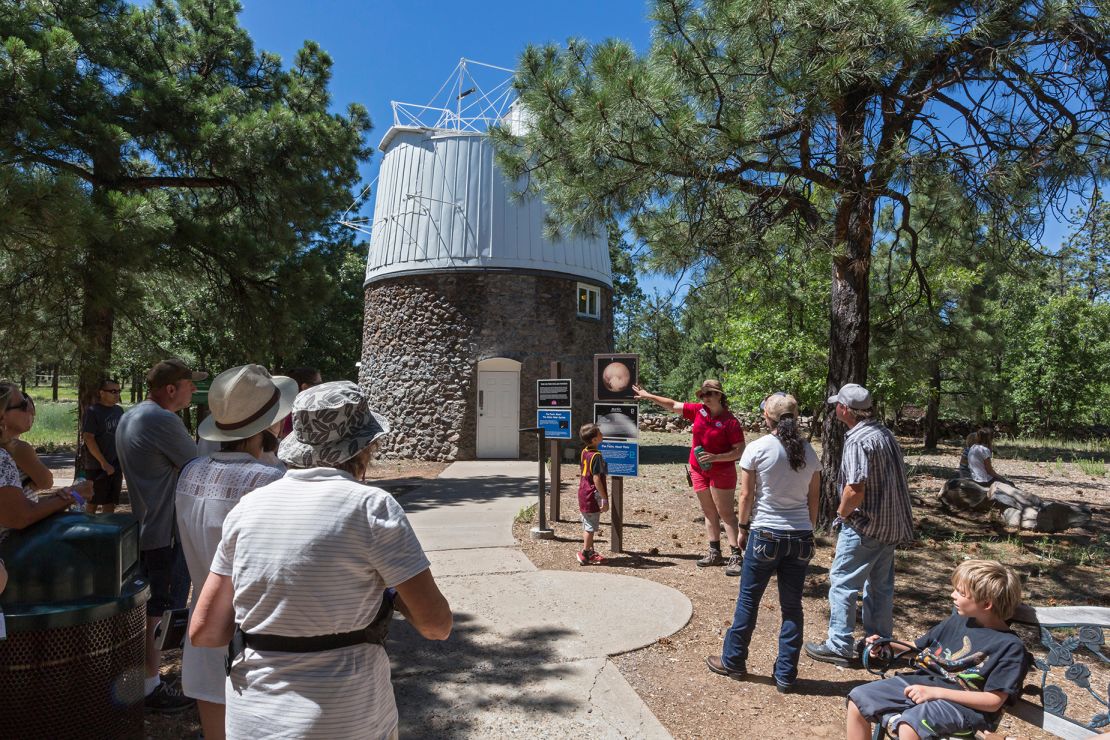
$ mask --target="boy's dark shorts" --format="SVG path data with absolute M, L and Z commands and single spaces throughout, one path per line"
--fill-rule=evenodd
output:
M 917 705 L 903 693 L 909 684 L 922 684 L 939 685 L 926 677 L 906 676 L 896 676 L 855 687 L 848 695 L 848 699 L 855 703 L 862 716 L 872 722 L 879 722 L 883 715 L 901 713 L 899 724 L 906 723 L 924 740 L 949 735 L 966 733 L 970 735 L 976 731 L 990 729 L 990 724 L 982 713 L 956 703 L 944 700 L 930 700 Z
M 113 475 L 106 475 L 104 471 L 100 469 L 86 471 L 86 477 L 93 482 L 93 495 L 89 503 L 97 505 L 103 505 L 107 504 L 118 505 L 122 489 L 123 477 L 122 470 L 117 466 Z
M 174 608 L 173 589 L 173 568 L 175 557 L 175 549 L 171 546 L 140 551 L 140 564 L 150 586 L 151 596 L 146 605 L 146 612 L 148 616 L 161 617 L 166 610 Z

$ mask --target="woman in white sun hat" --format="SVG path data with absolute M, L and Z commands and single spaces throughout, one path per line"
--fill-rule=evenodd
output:
M 385 491 L 362 484 L 378 439 L 390 431 L 387 421 L 370 409 L 362 389 L 347 380 L 314 386 L 300 393 L 293 405 L 293 433 L 282 440 L 278 455 L 291 468 L 283 479 L 247 495 L 229 515 L 190 627 L 193 643 L 215 647 L 231 643 L 226 726 L 228 737 L 396 738 L 398 718 L 380 626 L 387 623 L 390 602 L 424 638 L 446 640 L 452 628 L 452 612 L 433 579 L 428 561 L 400 505 Z
M 176 489 L 176 515 L 179 534 L 192 582 L 196 584 L 190 606 L 195 607 L 200 585 L 207 579 L 211 562 L 220 541 L 224 520 L 244 494 L 281 478 L 285 470 L 263 462 L 262 457 L 270 427 L 289 413 L 298 390 L 296 380 L 281 376 L 272 377 L 266 368 L 258 365 L 244 365 L 223 372 L 212 381 L 208 403 L 211 413 L 200 424 L 198 432 L 202 438 L 219 445 L 219 451 L 195 459 L 182 470 Z M 219 740 L 224 737 L 225 670 L 223 650 L 199 647 L 186 640 L 182 662 L 182 690 L 185 695 L 196 699 L 204 736 L 208 740 Z

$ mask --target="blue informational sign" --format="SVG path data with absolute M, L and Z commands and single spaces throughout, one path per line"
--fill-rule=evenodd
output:
M 598 449 L 606 463 L 609 476 L 630 477 L 638 477 L 638 446 L 637 442 L 603 440 Z
M 543 428 L 547 439 L 572 439 L 571 426 L 571 409 L 537 409 L 537 427 Z

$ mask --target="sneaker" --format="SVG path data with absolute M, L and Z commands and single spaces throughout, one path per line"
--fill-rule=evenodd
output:
M 827 643 L 818 643 L 806 642 L 804 646 L 805 653 L 811 658 L 818 661 L 840 666 L 847 667 L 853 663 L 852 658 L 839 654 L 828 647 Z
M 580 564 L 584 566 L 589 564 L 589 557 L 585 550 L 577 552 L 577 559 Z
M 776 682 L 776 689 L 778 693 L 783 694 L 793 693 L 795 688 L 796 684 L 788 684 L 780 683 Z
M 598 565 L 604 563 L 605 558 L 595 551 L 591 551 L 588 556 L 588 563 L 594 565 Z
M 730 555 L 724 571 L 724 575 L 736 577 L 741 575 L 742 569 L 742 555 L 735 553 Z
M 898 737 L 898 726 L 902 717 L 902 713 L 897 713 L 892 715 L 888 715 L 885 719 L 886 720 L 884 724 L 888 733 L 893 737 Z
M 706 556 L 696 561 L 696 567 L 708 567 L 721 565 L 723 561 L 721 551 L 717 549 L 709 548 L 708 552 Z
M 175 714 L 189 709 L 195 706 L 195 700 L 182 694 L 180 690 L 163 681 L 152 693 L 146 696 L 144 702 L 146 710 L 161 714 Z
M 719 656 L 709 656 L 705 658 L 705 663 L 708 669 L 713 673 L 731 678 L 735 680 L 743 680 L 746 676 L 746 670 L 736 670 L 724 666 Z

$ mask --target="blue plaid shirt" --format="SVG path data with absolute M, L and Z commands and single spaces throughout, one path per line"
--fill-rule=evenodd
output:
M 859 533 L 887 544 L 901 544 L 911 542 L 914 537 L 911 505 L 902 452 L 893 434 L 875 419 L 859 422 L 846 432 L 838 484 L 841 493 L 848 484 L 864 483 L 864 498 L 858 509 L 847 518 L 848 524 Z

